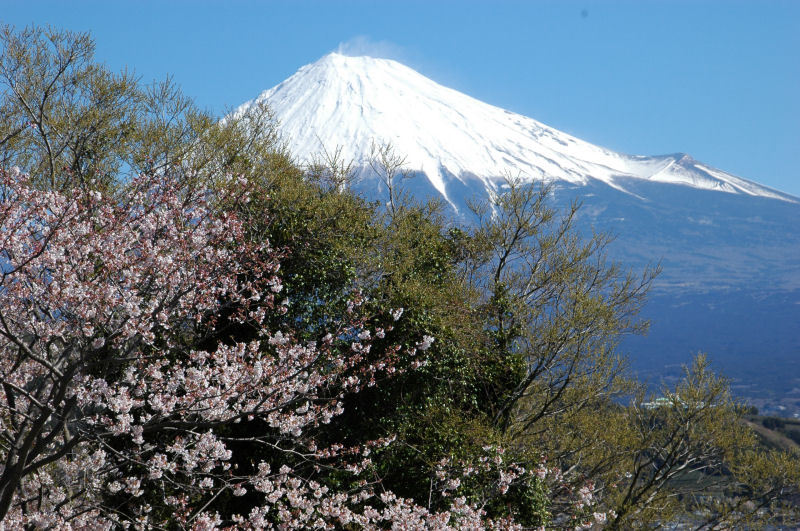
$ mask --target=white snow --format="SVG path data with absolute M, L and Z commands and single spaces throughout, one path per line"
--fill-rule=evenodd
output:
M 790 196 L 704 165 L 682 154 L 650 157 L 625 155 L 589 143 L 547 126 L 533 119 L 490 105 L 438 84 L 396 61 L 362 56 L 354 57 L 332 52 L 312 64 L 302 67 L 291 77 L 237 109 L 239 113 L 256 101 L 267 101 L 280 123 L 280 129 L 291 150 L 300 162 L 306 162 L 324 150 L 341 149 L 344 157 L 359 166 L 367 166 L 372 144 L 391 143 L 396 153 L 406 156 L 406 169 L 424 172 L 433 187 L 448 200 L 446 189 L 448 179 L 480 179 L 486 191 L 496 189 L 499 180 L 507 176 L 529 179 L 587 184 L 594 178 L 624 191 L 620 178 L 635 178 L 712 190 L 794 201 Z

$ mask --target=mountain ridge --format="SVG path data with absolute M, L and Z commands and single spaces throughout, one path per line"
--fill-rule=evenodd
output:
M 306 66 L 285 81 L 239 107 L 239 113 L 259 100 L 272 108 L 288 148 L 299 163 L 310 162 L 315 155 L 338 148 L 344 161 L 353 160 L 361 179 L 353 187 L 368 198 L 386 200 L 386 190 L 369 169 L 370 143 L 390 141 L 397 155 L 407 155 L 407 167 L 417 178 L 402 181 L 402 188 L 418 199 L 442 197 L 454 209 L 454 224 L 470 223 L 467 199 L 487 200 L 488 194 L 502 190 L 505 175 L 552 183 L 552 206 L 562 210 L 577 198 L 582 204 L 574 223 L 585 235 L 597 231 L 617 236 L 607 249 L 610 258 L 635 271 L 659 262 L 662 268 L 642 315 L 654 321 L 650 337 L 625 338 L 619 349 L 631 352 L 632 369 L 655 384 L 678 376 L 691 353 L 710 350 L 716 367 L 732 378 L 737 394 L 767 412 L 800 415 L 800 376 L 797 372 L 800 325 L 800 208 L 798 198 L 711 167 L 683 153 L 655 156 L 627 155 L 596 146 L 524 116 L 485 103 L 437 84 L 395 61 L 332 55 Z
M 484 192 L 495 191 L 504 176 L 513 176 L 532 181 L 559 182 L 584 185 L 593 180 L 599 180 L 620 191 L 629 192 L 619 181 L 630 177 L 703 189 L 765 197 L 797 203 L 800 199 L 699 162 L 684 153 L 657 156 L 627 155 L 589 143 L 530 118 L 483 102 L 433 81 L 397 61 L 366 56 L 349 56 L 332 51 L 316 62 L 302 67 L 289 78 L 235 110 L 238 114 L 256 102 L 266 102 L 274 112 L 287 142 L 300 162 L 309 162 L 316 153 L 337 148 L 358 167 L 366 167 L 371 145 L 390 143 L 397 153 L 406 157 L 407 169 L 425 176 L 433 189 L 457 211 L 463 208 L 463 198 L 453 197 L 448 191 L 449 181 L 480 180 Z

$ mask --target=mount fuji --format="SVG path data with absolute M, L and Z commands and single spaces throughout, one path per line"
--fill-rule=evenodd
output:
M 387 197 L 380 180 L 369 168 L 373 145 L 391 144 L 396 154 L 405 157 L 405 168 L 417 177 L 403 182 L 408 191 L 420 198 L 439 197 L 451 208 L 454 222 L 470 223 L 467 200 L 479 200 L 502 189 L 508 177 L 552 184 L 555 205 L 564 205 L 576 198 L 583 203 L 578 219 L 582 230 L 604 230 L 618 236 L 610 250 L 613 257 L 636 270 L 649 263 L 661 263 L 662 269 L 650 306 L 657 309 L 650 338 L 632 343 L 630 348 L 646 351 L 653 373 L 663 377 L 674 360 L 702 349 L 725 361 L 722 368 L 734 376 L 755 374 L 774 364 L 786 393 L 758 407 L 787 408 L 800 414 L 800 205 L 800 199 L 712 167 L 684 154 L 645 156 L 623 154 L 587 142 L 529 118 L 480 101 L 434 82 L 394 60 L 329 54 L 233 111 L 239 114 L 254 103 L 266 103 L 274 113 L 287 146 L 300 163 L 309 162 L 324 151 L 336 150 L 358 170 L 357 190 L 376 200 Z
M 624 179 L 628 178 L 797 202 L 795 198 L 702 164 L 683 154 L 653 157 L 629 156 L 593 145 L 524 116 L 490 105 L 438 84 L 396 61 L 369 57 L 353 57 L 332 53 L 313 64 L 305 66 L 285 81 L 260 95 L 256 100 L 268 103 L 282 124 L 282 129 L 295 155 L 304 161 L 325 149 L 341 146 L 344 156 L 359 164 L 366 165 L 372 143 L 391 143 L 397 153 L 405 156 L 408 169 L 421 172 L 433 188 L 456 209 L 461 202 L 457 183 L 495 190 L 499 177 L 510 175 L 536 180 L 555 181 L 583 185 L 596 181 L 626 192 Z
M 756 282 L 762 286 L 800 288 L 800 199 L 701 163 L 684 153 L 660 156 L 626 155 L 589 143 L 524 116 L 496 107 L 442 86 L 394 60 L 330 53 L 314 63 L 300 68 L 293 76 L 236 109 L 238 113 L 255 103 L 267 103 L 279 121 L 281 133 L 298 162 L 308 162 L 321 152 L 337 150 L 359 170 L 358 189 L 373 198 L 385 197 L 380 180 L 369 170 L 372 145 L 391 144 L 395 153 L 405 158 L 405 168 L 418 177 L 403 183 L 417 197 L 441 197 L 460 221 L 469 221 L 467 200 L 482 199 L 501 188 L 508 177 L 553 184 L 555 200 L 562 203 L 577 197 L 585 204 L 582 213 L 586 225 L 619 235 L 616 246 L 619 257 L 634 266 L 661 261 L 664 269 L 659 284 L 692 287 L 734 287 L 743 282 Z

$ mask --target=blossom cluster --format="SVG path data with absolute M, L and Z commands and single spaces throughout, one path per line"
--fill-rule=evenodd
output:
M 279 253 L 264 243 L 248 244 L 234 205 L 247 200 L 244 186 L 224 186 L 215 191 L 182 187 L 164 176 L 146 175 L 134 180 L 113 196 L 80 189 L 60 191 L 37 189 L 28 177 L 15 169 L 0 172 L 0 460 L 0 527 L 103 528 L 173 524 L 188 528 L 330 528 L 345 526 L 382 527 L 400 523 L 407 528 L 514 527 L 511 521 L 488 521 L 481 505 L 456 494 L 448 511 L 434 512 L 385 491 L 366 479 L 372 452 L 394 442 L 391 437 L 356 445 L 317 443 L 313 431 L 343 412 L 343 398 L 407 367 L 417 367 L 416 353 L 430 348 L 435 339 L 425 335 L 410 348 L 389 347 L 372 353 L 373 340 L 382 338 L 404 311 L 398 307 L 383 326 L 369 329 L 357 310 L 362 300 L 356 293 L 339 327 L 316 342 L 298 342 L 290 330 L 271 330 L 265 325 L 271 312 L 285 312 L 285 301 L 280 302 Z M 207 507 L 222 494 L 254 501 L 244 513 L 222 515 Z M 327 485 L 312 472 L 335 468 L 352 478 L 345 488 Z M 245 325 L 256 332 L 246 341 L 225 338 L 225 320 Z M 513 467 L 498 476 L 498 488 L 505 488 L 524 472 Z M 257 450 L 251 463 L 236 451 L 244 446 Z M 237 426 L 260 426 L 237 436 Z

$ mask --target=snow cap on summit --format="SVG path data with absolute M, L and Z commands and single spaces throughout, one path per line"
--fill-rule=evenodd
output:
M 293 153 L 302 163 L 324 151 L 340 148 L 346 160 L 352 160 L 356 166 L 367 167 L 372 146 L 390 143 L 398 155 L 405 156 L 406 168 L 424 175 L 431 187 L 454 206 L 463 203 L 463 198 L 452 197 L 458 190 L 495 190 L 506 176 L 516 176 L 533 181 L 560 181 L 584 185 L 596 179 L 622 191 L 631 178 L 690 186 L 695 188 L 768 197 L 793 201 L 792 197 L 710 167 L 682 154 L 656 157 L 626 155 L 591 144 L 529 118 L 485 103 L 457 91 L 438 84 L 397 61 L 361 55 L 355 56 L 332 51 L 316 62 L 302 67 L 288 79 L 261 94 L 255 101 L 268 103 L 279 121 L 282 134 Z M 248 101 L 240 110 L 252 104 Z

